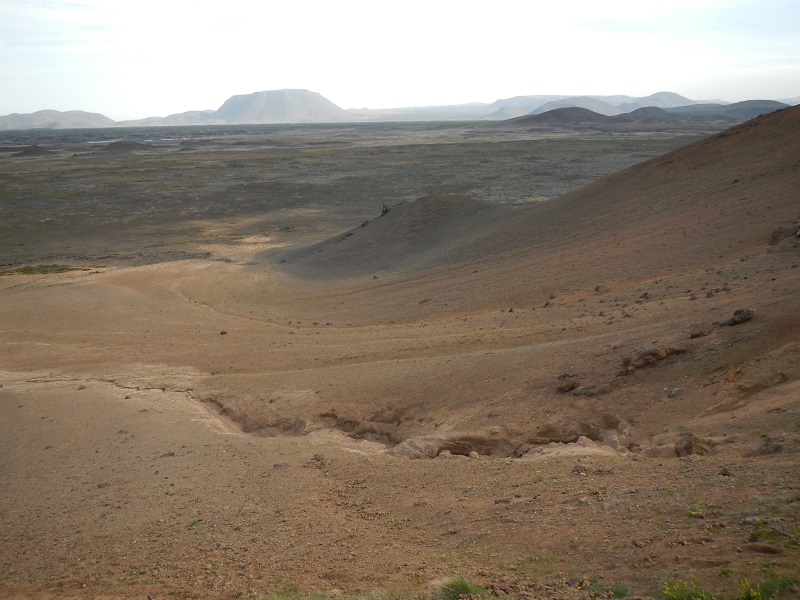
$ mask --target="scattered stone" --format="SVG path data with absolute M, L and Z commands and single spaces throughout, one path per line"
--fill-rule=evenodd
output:
M 560 382 L 557 387 L 557 391 L 561 393 L 567 393 L 577 388 L 582 384 L 579 380 L 571 378 L 570 374 L 562 374 L 559 378 Z
M 625 376 L 634 373 L 637 369 L 653 365 L 671 356 L 676 355 L 684 354 L 687 350 L 683 348 L 669 346 L 659 347 L 651 346 L 649 347 L 642 347 L 635 349 L 632 355 L 623 359 L 623 368 L 618 374 L 618 376 Z
M 390 450 L 390 454 L 395 456 L 414 459 L 427 458 L 433 458 L 439 455 L 445 445 L 445 441 L 439 437 L 420 437 L 408 439 L 396 445 Z
M 768 455 L 786 452 L 796 452 L 800 451 L 800 435 L 794 434 L 778 434 L 774 435 L 768 435 L 763 439 L 761 444 L 753 453 L 753 455 Z
M 77 390 L 82 390 L 86 389 L 86 385 L 82 385 L 82 384 L 77 387 Z
M 667 394 L 669 398 L 673 398 L 677 397 L 680 393 L 680 389 L 678 388 L 673 388 Z
M 606 501 L 601 504 L 601 508 L 606 511 L 611 510 L 616 507 L 620 505 L 621 501 L 615 498 L 613 498 Z
M 224 330 L 220 332 L 220 335 L 227 335 L 227 331 Z
M 687 432 L 676 441 L 675 446 L 675 453 L 680 457 L 692 455 L 704 455 L 708 453 L 709 449 L 706 442 L 705 442 L 690 432 Z
M 475 460 L 479 459 L 480 457 L 479 453 L 473 450 L 469 452 L 469 458 Z
M 326 466 L 326 461 L 323 455 L 319 454 L 320 453 L 315 453 L 303 466 L 322 469 Z
M 723 467 L 718 471 L 718 475 L 726 477 L 730 477 L 731 475 L 730 471 L 725 467 Z
M 572 395 L 582 397 L 592 397 L 612 392 L 613 386 L 607 383 L 595 383 L 597 384 L 580 385 L 571 391 Z
M 175 452 L 173 451 L 168 451 L 164 453 L 158 458 L 163 458 L 172 457 L 176 456 Z
M 711 330 L 704 328 L 696 328 L 691 330 L 690 335 L 690 339 L 695 339 L 708 336 Z
M 572 473 L 585 475 L 588 471 L 588 467 L 585 465 L 579 463 L 574 466 L 572 470 Z
M 735 311 L 733 316 L 727 321 L 723 323 L 723 325 L 732 326 L 738 325 L 749 321 L 754 318 L 754 310 L 747 308 L 740 308 Z

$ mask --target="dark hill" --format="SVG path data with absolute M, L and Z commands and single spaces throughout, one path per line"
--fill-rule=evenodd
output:
M 610 122 L 611 117 L 599 114 L 588 109 L 577 107 L 565 107 L 563 108 L 557 108 L 540 114 L 523 116 L 518 118 L 505 121 L 505 124 L 521 126 L 530 126 L 544 124 L 560 124 L 567 125 L 583 123 L 606 123 Z
M 665 109 L 672 114 L 676 114 L 710 118 L 708 117 L 736 120 L 742 120 L 749 119 L 788 107 L 788 105 L 781 102 L 769 100 L 748 100 L 725 105 L 717 104 L 699 104 Z
M 677 120 L 679 118 L 661 108 L 652 106 L 649 106 L 636 109 L 628 113 L 613 117 L 613 122 L 624 123 L 663 123 Z

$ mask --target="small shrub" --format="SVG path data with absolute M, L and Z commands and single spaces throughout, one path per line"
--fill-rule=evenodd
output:
M 434 600 L 459 600 L 464 597 L 479 596 L 483 596 L 483 590 L 481 587 L 468 583 L 463 577 L 459 577 L 446 581 L 434 596 Z
M 611 587 L 610 590 L 612 598 L 627 598 L 630 594 L 629 590 L 625 585 L 616 584 Z
M 688 582 L 680 580 L 672 580 L 665 582 L 662 595 L 669 600 L 720 600 L 705 589 L 698 586 L 696 582 Z

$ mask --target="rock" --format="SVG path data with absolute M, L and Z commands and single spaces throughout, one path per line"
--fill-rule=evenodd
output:
M 620 436 L 616 430 L 604 430 L 601 435 L 600 443 L 611 448 L 615 450 L 621 450 Z
M 762 455 L 769 455 L 784 452 L 796 452 L 800 451 L 800 435 L 794 434 L 777 434 L 775 435 L 768 435 L 763 439 L 761 444 L 752 454 L 757 456 Z
M 613 498 L 606 501 L 601 504 L 601 508 L 604 510 L 611 510 L 616 507 L 621 503 L 620 500 L 616 499 L 617 498 Z
M 651 346 L 649 347 L 641 347 L 634 350 L 633 354 L 623 359 L 623 367 L 617 376 L 623 376 L 633 374 L 637 369 L 653 365 L 671 356 L 685 353 L 687 349 L 669 346 L 659 347 Z
M 566 379 L 561 382 L 557 387 L 557 391 L 560 393 L 566 393 L 571 391 L 577 388 L 581 385 L 581 381 L 574 379 Z
M 749 321 L 754 318 L 754 310 L 747 308 L 740 308 L 735 311 L 733 316 L 727 321 L 723 323 L 723 325 L 732 326 L 738 325 Z
M 572 395 L 577 396 L 593 397 L 611 392 L 613 388 L 610 384 L 604 383 L 598 383 L 578 387 L 572 390 Z
M 675 453 L 680 457 L 692 455 L 699 455 L 701 456 L 707 454 L 709 450 L 706 443 L 692 433 L 686 432 L 675 444 Z
M 723 467 L 718 471 L 718 475 L 726 477 L 730 477 L 731 475 L 730 471 L 725 467 Z
M 423 458 L 433 458 L 437 456 L 444 447 L 445 443 L 443 439 L 439 437 L 420 437 L 418 438 L 410 438 L 393 447 L 388 453 L 394 456 L 416 459 Z
M 584 474 L 588 471 L 588 467 L 585 465 L 579 463 L 574 466 L 572 470 L 572 473 L 579 474 Z
M 475 460 L 479 459 L 480 457 L 479 453 L 473 450 L 469 452 L 469 458 Z

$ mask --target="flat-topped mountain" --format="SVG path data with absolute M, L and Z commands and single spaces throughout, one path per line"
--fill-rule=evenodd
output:
M 256 92 L 251 94 L 231 96 L 218 110 L 208 116 L 210 120 L 231 124 L 254 123 L 292 123 L 315 122 L 334 122 L 346 119 L 348 113 L 318 93 L 303 89 L 284 89 Z
M 61 129 L 107 127 L 116 125 L 115 121 L 99 113 L 93 113 L 77 110 L 70 111 L 43 110 L 32 113 L 26 114 L 15 113 L 8 115 L 0 116 L 0 130 L 11 129 L 30 129 L 34 128 L 45 129 Z

